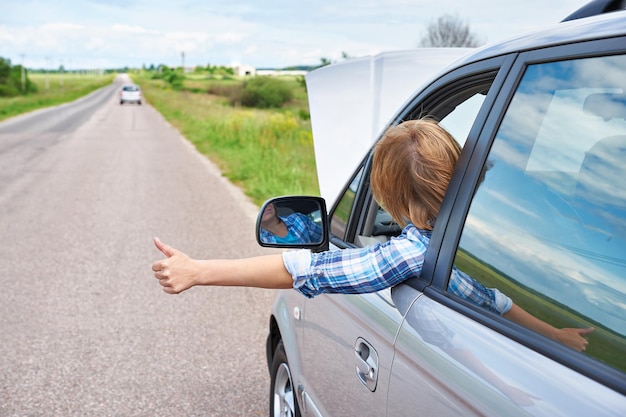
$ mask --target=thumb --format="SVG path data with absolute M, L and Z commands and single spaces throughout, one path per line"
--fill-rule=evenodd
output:
M 157 237 L 154 238 L 154 243 L 157 249 L 162 252 L 165 256 L 170 257 L 174 255 L 177 251 L 173 248 L 160 241 L 161 240 Z
M 579 335 L 584 336 L 593 332 L 594 330 L 593 326 L 588 328 L 583 329 L 579 329 Z

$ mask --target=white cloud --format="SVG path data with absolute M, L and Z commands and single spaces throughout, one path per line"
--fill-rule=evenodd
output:
M 355 56 L 416 47 L 428 23 L 444 13 L 456 14 L 470 25 L 471 30 L 481 38 L 492 41 L 521 33 L 529 29 L 557 22 L 572 11 L 585 4 L 586 0 L 565 0 L 557 3 L 535 0 L 514 4 L 493 0 L 475 0 L 471 2 L 444 0 L 437 2 L 398 0 L 387 1 L 321 0 L 248 2 L 184 0 L 177 2 L 154 0 L 105 1 L 97 0 L 69 0 L 63 1 L 23 0 L 4 7 L 0 28 L 0 55 L 14 60 L 24 53 L 29 67 L 42 66 L 46 56 L 54 56 L 56 60 L 73 60 L 87 66 L 97 62 L 112 66 L 139 66 L 144 63 L 178 64 L 181 50 L 185 49 L 188 64 L 228 64 L 233 55 L 254 66 L 280 66 L 318 63 L 321 57 L 338 59 L 343 51 Z

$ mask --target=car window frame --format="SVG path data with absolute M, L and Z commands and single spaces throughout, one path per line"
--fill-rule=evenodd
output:
M 489 92 L 473 122 L 464 145 L 464 149 L 471 142 L 470 137 L 477 137 L 476 126 L 482 126 L 482 121 L 488 113 L 487 109 L 491 107 L 493 99 L 496 95 L 496 91 L 501 87 L 503 67 L 505 72 L 509 70 L 512 60 L 507 57 L 496 57 L 476 63 L 466 65 L 442 76 L 421 92 L 409 99 L 407 103 L 385 127 L 385 129 L 404 120 L 418 118 L 424 111 L 424 107 L 428 111 L 467 89 L 468 83 L 475 87 L 479 84 L 483 85 L 487 79 L 491 81 Z M 344 237 L 333 234 L 329 226 L 329 242 L 338 248 L 343 249 L 361 247 L 355 242 L 357 234 L 363 229 L 369 217 L 374 201 L 370 186 L 370 176 L 373 151 L 373 146 L 364 157 L 342 189 L 329 212 L 328 219 L 330 224 L 337 208 L 356 177 L 362 172 L 362 177 L 356 191 L 349 218 L 344 231 Z M 432 275 L 422 273 L 422 277 L 406 281 L 411 285 L 421 290 L 430 284 Z M 378 292 L 380 296 L 386 299 L 391 299 L 392 288 L 383 290 Z
M 511 54 L 488 59 L 465 65 L 445 74 L 432 83 L 410 101 L 388 126 L 397 124 L 404 120 L 413 119 L 423 114 L 427 114 L 432 108 L 441 103 L 462 89 L 468 83 L 475 84 L 488 79 L 493 79 L 488 92 L 468 134 L 461 155 L 439 213 L 425 256 L 424 266 L 420 278 L 408 279 L 406 283 L 421 292 L 433 283 L 434 267 L 437 262 L 443 243 L 443 239 L 447 226 L 451 208 L 455 202 L 453 197 L 457 192 L 471 156 L 474 153 L 477 141 L 492 107 L 514 62 L 515 56 Z
M 497 83 L 504 63 L 511 59 L 498 57 L 476 63 L 470 64 L 445 74 L 417 95 L 409 99 L 407 103 L 385 127 L 382 132 L 391 126 L 406 120 L 419 118 L 422 114 L 430 114 L 432 108 L 440 105 L 451 97 L 468 89 L 468 83 L 473 87 L 484 83 L 488 79 L 493 79 L 489 92 L 482 106 L 473 123 L 464 146 L 468 145 L 477 121 L 481 120 L 481 113 L 488 114 L 485 110 L 489 96 L 495 96 L 494 88 L 498 88 Z M 340 202 L 358 174 L 363 169 L 362 179 L 357 189 L 349 218 L 344 232 L 344 236 L 340 236 L 330 233 L 330 242 L 336 246 L 342 248 L 359 247 L 354 243 L 357 233 L 363 228 L 368 216 L 368 212 L 372 204 L 373 198 L 370 187 L 370 175 L 373 151 L 373 146 L 365 156 L 343 187 L 341 193 L 335 201 L 329 213 L 329 219 L 331 220 Z M 430 279 L 426 281 L 422 280 L 423 286 L 430 284 Z
M 597 57 L 626 52 L 626 37 L 622 36 L 609 39 L 588 41 L 555 46 L 543 49 L 514 54 L 514 62 L 482 126 L 474 126 L 477 136 L 473 139 L 471 152 L 464 150 L 443 203 L 438 222 L 445 222 L 433 236 L 426 257 L 424 269 L 432 274 L 432 283 L 424 289 L 424 293 L 439 302 L 558 362 L 616 391 L 626 394 L 626 380 L 623 373 L 595 359 L 575 351 L 524 327 L 454 297 L 447 293 L 447 285 L 455 256 L 468 212 L 481 172 L 501 123 L 517 88 L 528 66 L 562 60 Z

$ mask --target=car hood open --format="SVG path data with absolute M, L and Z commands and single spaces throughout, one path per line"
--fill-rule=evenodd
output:
M 351 174 L 395 114 L 402 109 L 402 105 L 417 94 L 448 66 L 472 50 L 465 48 L 428 48 L 407 51 L 391 52 L 346 61 L 317 69 L 307 74 L 306 78 L 316 161 L 321 195 L 331 206 Z

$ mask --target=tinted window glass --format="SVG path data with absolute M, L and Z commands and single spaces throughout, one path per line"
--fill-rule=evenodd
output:
M 496 137 L 488 158 L 488 169 L 484 181 L 478 188 L 471 206 L 455 261 L 456 266 L 489 287 L 496 287 L 524 309 L 556 327 L 594 327 L 586 353 L 626 372 L 626 220 L 626 56 L 615 56 L 574 60 L 528 66 Z
M 341 238 L 345 238 L 346 230 L 350 216 L 363 174 L 364 167 L 361 167 L 338 202 L 332 214 L 330 222 L 330 230 L 332 234 Z

